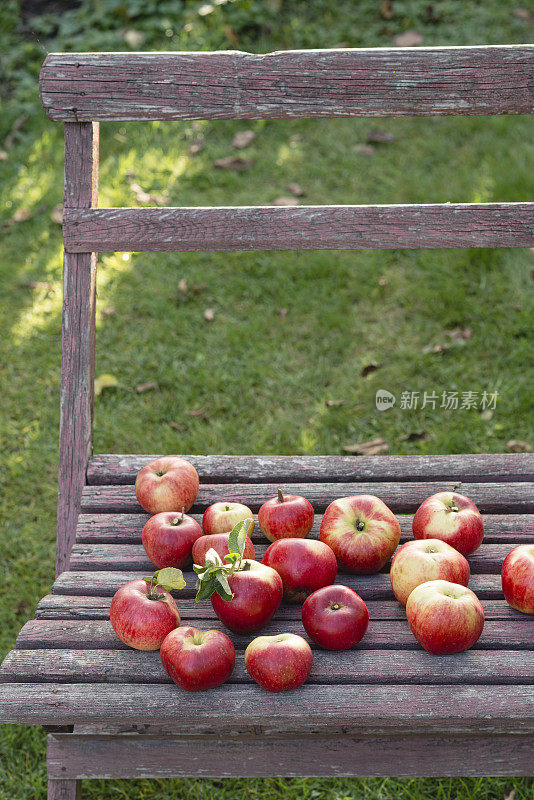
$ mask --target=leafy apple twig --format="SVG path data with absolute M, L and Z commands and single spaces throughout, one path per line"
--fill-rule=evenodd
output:
M 156 571 L 152 574 L 154 575 L 142 578 L 145 582 L 150 584 L 147 595 L 149 599 L 158 600 L 165 596 L 155 590 L 158 585 L 167 591 L 180 590 L 186 586 L 182 571 L 172 567 L 167 567 Z
M 194 564 L 193 569 L 197 575 L 196 590 L 197 588 L 196 602 L 207 599 L 216 593 L 226 601 L 232 600 L 233 596 L 228 580 L 231 575 L 238 571 L 248 569 L 248 562 L 243 563 L 243 555 L 247 537 L 253 523 L 251 519 L 246 519 L 237 523 L 230 533 L 228 541 L 229 554 L 225 555 L 224 562 L 214 548 L 210 548 L 207 552 L 205 558 L 205 566 Z

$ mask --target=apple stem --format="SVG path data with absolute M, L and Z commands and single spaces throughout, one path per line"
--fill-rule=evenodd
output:
M 279 503 L 283 503 L 284 501 L 284 497 L 282 492 L 280 488 L 279 488 L 277 492 L 277 498 Z
M 365 523 L 361 520 L 357 520 L 356 525 L 356 530 L 360 532 L 364 530 L 365 528 Z

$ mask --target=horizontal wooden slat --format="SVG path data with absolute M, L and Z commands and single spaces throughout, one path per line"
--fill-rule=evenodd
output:
M 156 737 L 140 736 L 99 737 L 55 734 L 48 736 L 47 761 L 48 773 L 50 777 L 88 778 L 215 777 L 271 777 L 276 764 L 276 776 L 413 776 L 502 776 L 529 775 L 532 767 L 532 737 L 514 735 L 470 736 L 437 735 L 366 736 L 361 738 L 338 736 L 303 738 L 231 737 L 203 739 L 171 736 Z
M 529 80 L 534 64 L 534 49 L 528 45 L 511 46 L 348 49 L 289 51 L 258 55 L 241 52 L 107 53 L 60 53 L 47 55 L 40 76 L 41 101 L 50 119 L 64 122 L 100 120 L 229 119 L 357 116 L 452 115 L 532 113 L 533 101 Z
M 326 483 L 320 484 L 286 483 L 284 489 L 285 493 L 305 496 L 312 504 L 317 512 L 323 511 L 333 499 L 358 494 L 372 494 L 378 496 L 395 512 L 407 513 L 414 512 L 429 495 L 442 491 L 450 491 L 456 486 L 455 482 L 420 481 L 399 483 Z M 471 483 L 467 494 L 483 513 L 534 513 L 534 496 L 531 484 L 524 482 L 512 483 Z M 202 484 L 192 512 L 201 512 L 209 505 L 220 500 L 243 502 L 256 512 L 265 500 L 276 495 L 278 484 Z M 133 486 L 85 486 L 82 494 L 81 509 L 83 513 L 142 513 L 143 511 L 136 498 Z
M 534 684 L 534 651 L 493 651 L 473 650 L 463 654 L 431 658 L 422 650 L 400 651 L 392 659 L 390 650 L 365 650 L 333 652 L 316 650 L 309 682 L 328 685 L 357 683 L 366 684 L 428 684 Z M 66 649 L 22 650 L 10 651 L 3 663 L 0 672 L 0 682 L 31 683 L 172 683 L 161 662 L 159 652 L 144 652 L 132 650 L 82 650 Z M 245 667 L 243 656 L 239 654 L 229 683 L 253 683 Z
M 66 252 L 155 251 L 209 251 L 286 250 L 463 248 L 530 247 L 534 245 L 534 203 L 493 203 L 489 204 L 447 204 L 425 205 L 260 207 L 182 208 L 132 208 L 66 209 L 63 218 L 64 244 Z
M 457 736 L 463 732 L 534 733 L 534 686 L 450 686 L 444 687 L 403 685 L 388 686 L 346 685 L 341 693 L 339 687 L 305 685 L 297 691 L 271 695 L 257 686 L 221 686 L 210 694 L 212 702 L 206 703 L 206 693 L 186 693 L 171 685 L 75 684 L 30 684 L 0 683 L 0 723 L 12 723 L 66 725 L 78 722 L 114 724 L 180 722 L 180 729 L 189 733 L 212 726 L 220 733 L 242 725 L 253 725 L 258 733 L 323 731 L 343 729 L 345 735 L 359 731 L 368 734 L 382 730 L 416 733 L 425 730 L 454 731 Z
M 81 514 L 78 520 L 76 535 L 76 542 L 86 544 L 132 544 L 141 542 L 142 528 L 151 515 L 146 514 Z M 529 543 L 534 541 L 534 515 L 509 514 L 498 515 L 484 514 L 484 543 L 508 543 L 512 547 L 524 542 Z M 401 541 L 403 542 L 413 538 L 412 529 L 412 515 L 397 515 L 401 528 Z M 251 537 L 254 543 L 261 544 L 267 542 L 259 526 L 255 514 L 255 526 Z M 316 514 L 313 526 L 308 538 L 313 539 L 319 538 L 319 532 L 323 514 Z M 193 518 L 201 524 L 202 514 L 191 514 Z M 464 492 L 469 490 L 464 487 Z
M 40 620 L 31 620 L 24 625 L 17 638 L 16 649 L 101 649 L 120 650 L 129 649 L 116 636 L 109 620 Z M 534 621 L 525 614 L 523 619 L 507 620 L 487 620 L 482 634 L 475 648 L 480 649 L 534 649 Z M 406 620 L 393 621 L 371 621 L 367 631 L 357 650 L 380 649 L 395 650 L 420 648 L 409 628 Z M 288 632 L 305 636 L 302 622 L 293 620 L 278 620 L 274 618 L 261 632 L 266 635 Z M 216 617 L 201 627 L 226 631 L 238 649 L 244 649 L 255 636 L 230 633 Z
M 376 457 L 281 455 L 181 455 L 196 467 L 201 483 L 224 483 L 325 482 L 389 481 L 448 480 L 460 482 L 498 482 L 534 480 L 534 453 L 514 454 L 503 454 L 397 455 Z M 89 459 L 87 471 L 87 484 L 134 484 L 138 471 L 162 455 L 124 454 L 98 454 Z
M 53 594 L 93 596 L 111 596 L 127 581 L 145 577 L 145 571 L 130 572 L 122 571 L 86 571 L 76 572 L 68 570 L 57 577 L 52 588 Z M 339 575 L 339 581 L 358 592 L 364 600 L 394 600 L 389 575 L 382 573 L 378 574 L 358 576 L 348 575 Z M 502 599 L 501 576 L 496 574 L 472 575 L 469 586 L 480 598 L 493 599 Z M 195 575 L 191 572 L 185 572 L 186 587 L 175 595 L 180 598 L 190 598 L 195 596 Z
M 109 619 L 111 596 L 80 596 L 52 594 L 44 597 L 37 606 L 35 614 L 36 619 L 62 619 L 71 620 L 84 619 L 88 620 Z M 191 624 L 205 626 L 215 617 L 210 604 L 196 602 L 191 598 L 179 597 L 179 607 L 182 621 Z M 405 620 L 405 609 L 395 600 L 366 600 L 371 620 Z M 522 614 L 510 607 L 504 599 L 496 600 L 486 600 L 482 602 L 486 619 L 520 619 Z M 284 604 L 276 611 L 276 620 L 301 620 L 301 606 L 297 604 Z

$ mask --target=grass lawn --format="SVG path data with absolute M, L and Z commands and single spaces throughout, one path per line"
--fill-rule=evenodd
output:
M 344 448 L 380 436 L 394 453 L 502 452 L 510 439 L 533 442 L 532 383 L 526 370 L 533 334 L 533 256 L 528 250 L 417 251 L 104 255 L 99 261 L 96 375 L 111 374 L 119 384 L 96 398 L 95 451 L 115 452 L 342 453 Z M 60 364 L 61 234 L 52 212 L 61 201 L 63 150 L 61 126 L 48 121 L 38 103 L 36 77 L 46 49 L 246 49 L 261 52 L 287 47 L 386 46 L 405 30 L 418 30 L 426 44 L 520 43 L 532 36 L 531 22 L 509 1 L 394 0 L 391 19 L 378 2 L 243 0 L 222 4 L 161 2 L 156 15 L 149 0 L 95 0 L 57 17 L 44 8 L 41 16 L 22 15 L 17 1 L 5 0 L 0 30 L 2 116 L 0 126 L 0 222 L 4 227 L 0 272 L 0 536 L 3 578 L 0 590 L 0 658 L 13 646 L 16 634 L 53 581 Z M 300 184 L 305 204 L 520 201 L 533 199 L 534 126 L 528 117 L 124 124 L 101 126 L 101 205 L 152 205 L 143 192 L 165 205 L 268 204 L 291 193 L 288 183 Z M 515 800 L 533 800 L 533 780 L 289 780 L 87 782 L 84 798 L 255 798 L 358 799 L 419 798 L 499 800 L 515 789 Z M 44 734 L 38 729 L 6 726 L 0 730 L 0 797 L 4 800 L 40 800 L 46 796 Z M 442 392 L 477 392 L 477 408 L 441 409 Z M 214 161 L 235 154 L 251 162 L 243 171 L 214 169 Z M 380 388 L 397 395 L 394 408 L 377 412 L 374 393 Z M 232 149 L 233 135 L 247 128 L 257 135 L 244 150 Z M 402 392 L 419 392 L 418 409 L 402 408 Z M 437 394 L 436 408 L 420 408 L 424 392 Z M 495 408 L 482 408 L 483 393 L 497 394 Z M 372 143 L 376 129 L 391 136 L 390 143 Z M 153 382 L 157 388 L 139 393 L 134 387 Z

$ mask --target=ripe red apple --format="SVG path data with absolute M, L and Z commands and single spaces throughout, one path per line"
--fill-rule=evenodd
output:
M 313 659 L 311 648 L 303 637 L 289 633 L 284 633 L 272 636 L 261 636 L 254 639 L 247 647 L 245 651 L 245 665 L 250 675 L 262 688 L 274 693 L 299 688 L 307 679 L 311 670 Z
M 406 605 L 406 613 L 409 625 L 416 639 L 431 654 L 447 654 L 463 652 L 471 648 L 478 641 L 484 626 L 484 613 L 481 603 L 471 590 L 461 585 L 442 580 L 434 580 L 419 585 L 411 592 Z
M 440 492 L 426 499 L 418 509 L 413 519 L 412 527 L 414 538 L 418 539 L 439 538 L 466 556 L 470 555 L 479 547 L 483 540 L 484 530 L 482 517 L 476 505 L 468 498 L 456 492 Z
M 378 572 L 392 556 L 400 540 L 400 526 L 398 520 L 387 506 L 377 497 L 370 495 L 357 495 L 336 500 L 329 505 L 324 514 L 320 530 L 320 540 L 332 548 L 338 561 L 338 567 L 346 571 L 358 574 L 368 574 Z
M 204 513 L 202 524 L 204 534 L 208 535 L 224 533 L 230 532 L 236 524 L 242 520 L 247 519 L 253 520 L 249 532 L 250 536 L 254 527 L 254 520 L 252 512 L 248 507 L 240 503 L 234 502 L 218 502 L 209 506 Z
M 527 614 L 534 614 L 534 545 L 529 544 L 516 547 L 506 557 L 503 563 L 501 575 L 503 592 L 506 600 L 514 609 Z
M 152 514 L 167 511 L 177 512 L 182 510 L 189 511 L 197 496 L 199 488 L 199 478 L 196 469 L 187 461 L 178 457 L 169 456 L 160 458 L 152 462 L 141 469 L 137 476 L 135 486 L 136 497 L 143 509 Z
M 336 578 L 337 570 L 336 558 L 330 547 L 320 541 L 299 539 L 281 539 L 276 541 L 268 547 L 261 562 L 276 570 L 282 579 L 284 590 L 284 599 L 289 602 L 302 603 L 306 597 L 319 588 L 332 584 Z
M 272 542 L 284 538 L 305 538 L 309 533 L 313 525 L 314 513 L 311 503 L 303 497 L 292 495 L 284 495 L 280 489 L 276 497 L 265 502 L 260 508 L 258 514 L 258 521 L 261 529 L 268 540 Z
M 170 593 L 158 585 L 151 589 L 150 583 L 143 580 L 134 580 L 125 584 L 117 591 L 112 599 L 110 609 L 110 619 L 112 627 L 119 638 L 126 644 L 135 649 L 147 651 L 157 650 L 170 632 L 180 625 L 180 616 L 175 602 Z
M 402 605 L 406 605 L 407 600 L 412 590 L 417 586 L 428 581 L 440 579 L 467 586 L 470 576 L 470 567 L 464 556 L 452 547 L 440 539 L 411 540 L 400 547 L 395 554 L 391 565 L 390 574 L 392 588 L 396 598 Z
M 211 600 L 214 611 L 225 626 L 235 633 L 246 634 L 258 631 L 270 621 L 280 604 L 283 594 L 283 586 L 281 578 L 275 570 L 254 560 L 247 560 L 242 562 L 242 568 L 228 577 L 230 589 L 234 596 L 231 600 L 225 600 L 218 594 L 212 594 Z
M 302 606 L 302 622 L 307 633 L 319 646 L 329 650 L 342 650 L 352 648 L 361 640 L 367 629 L 369 620 L 369 613 L 366 605 L 359 595 L 348 587 L 341 585 L 332 585 L 318 590 L 308 597 Z
M 170 512 L 160 512 L 149 519 L 143 528 L 142 541 L 145 551 L 152 562 L 159 568 L 168 567 L 182 568 L 192 563 L 192 549 L 195 541 L 203 536 L 201 526 L 192 518 L 182 513 Z
M 219 555 L 222 561 L 229 553 L 228 541 L 230 532 L 207 535 L 203 535 L 194 542 L 192 552 L 193 562 L 198 565 L 205 566 L 205 556 L 209 549 L 214 549 Z M 246 559 L 255 559 L 255 550 L 251 539 L 247 536 L 245 542 L 243 556 Z
M 162 664 L 169 675 L 178 686 L 187 691 L 195 691 L 211 689 L 219 686 L 226 682 L 232 673 L 235 663 L 235 651 L 233 643 L 225 633 L 215 630 L 202 631 L 189 626 L 175 628 L 164 640 L 160 652 Z

